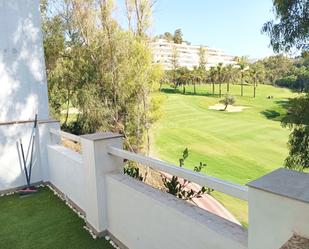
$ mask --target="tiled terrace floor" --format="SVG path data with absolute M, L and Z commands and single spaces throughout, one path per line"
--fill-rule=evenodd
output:
M 39 190 L 37 194 L 25 197 L 21 197 L 17 194 L 0 197 L 0 248 L 3 249 L 101 249 L 112 249 L 111 245 L 104 239 L 98 239 L 94 240 L 88 232 L 83 227 L 85 222 L 76 214 L 61 200 L 50 190 L 46 187 Z

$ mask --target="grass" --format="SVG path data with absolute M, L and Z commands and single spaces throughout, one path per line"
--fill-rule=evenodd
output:
M 100 249 L 109 249 L 113 248 L 108 242 L 102 239 L 98 239 L 94 240 L 84 228 L 84 221 L 77 216 L 64 202 L 57 197 L 46 187 L 39 190 L 37 194 L 21 198 L 18 194 L 8 196 L 0 197 L 0 248 L 11 249 L 19 248 L 20 249 L 35 249 L 39 248 L 46 249 Z
M 219 96 L 211 96 L 211 85 L 197 86 L 197 94 L 193 96 L 193 87 L 187 87 L 186 94 L 177 93 L 171 88 L 166 85 L 162 92 L 165 98 L 163 106 L 163 116 L 158 122 L 153 131 L 153 139 L 152 154 L 164 160 L 177 164 L 183 150 L 188 146 L 190 154 L 185 167 L 192 169 L 200 162 L 208 163 L 203 173 L 243 185 L 283 165 L 287 152 L 287 145 L 289 130 L 281 127 L 280 120 L 286 109 L 287 99 L 294 95 L 290 90 L 266 85 L 258 85 L 257 96 L 254 100 L 252 87 L 246 86 L 244 90 L 245 96 L 240 98 L 240 85 L 231 85 L 231 94 L 236 97 L 236 105 L 250 107 L 241 112 L 233 113 L 207 109 L 208 107 L 219 103 Z M 214 196 L 224 204 L 243 224 L 247 225 L 247 203 L 214 191 Z M 222 85 L 222 89 L 226 90 L 226 85 Z M 271 95 L 274 99 L 267 99 Z

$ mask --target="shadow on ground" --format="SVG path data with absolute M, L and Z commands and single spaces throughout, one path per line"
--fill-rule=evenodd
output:
M 280 112 L 278 112 L 278 109 L 271 109 L 273 110 L 267 109 L 266 110 L 259 112 L 263 115 L 268 119 L 276 121 L 280 121 L 281 122 L 285 115 L 285 114 L 289 107 L 289 101 L 287 100 L 278 100 L 273 102 L 278 106 Z
M 218 94 L 214 94 L 206 92 L 205 93 L 197 92 L 196 93 L 189 91 L 185 91 L 187 92 L 183 93 L 183 90 L 179 88 L 175 89 L 169 88 L 163 88 L 162 87 L 161 92 L 168 94 L 179 94 L 193 96 L 197 96 L 214 97 L 219 97 L 219 95 Z

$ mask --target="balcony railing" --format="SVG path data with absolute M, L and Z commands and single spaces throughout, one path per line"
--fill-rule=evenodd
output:
M 172 175 L 177 176 L 190 181 L 198 184 L 202 186 L 206 186 L 210 188 L 243 200 L 248 200 L 248 187 L 239 185 L 228 182 L 221 179 L 209 176 L 199 173 L 180 167 L 176 166 L 160 160 L 153 158 L 134 153 L 121 149 L 114 147 L 108 147 L 108 153 L 115 156 L 148 166 L 153 169 L 161 171 Z

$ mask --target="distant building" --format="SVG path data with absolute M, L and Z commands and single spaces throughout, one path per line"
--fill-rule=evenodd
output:
M 234 64 L 236 63 L 233 56 L 226 55 L 223 50 L 219 49 L 210 48 L 207 46 L 190 45 L 185 42 L 181 44 L 176 44 L 173 42 L 168 41 L 164 39 L 158 39 L 150 43 L 151 48 L 153 53 L 153 59 L 155 63 L 162 64 L 165 70 L 172 69 L 172 64 L 171 62 L 173 54 L 173 50 L 176 49 L 178 54 L 178 63 L 179 67 L 186 67 L 189 69 L 193 69 L 194 66 L 199 66 L 200 57 L 199 55 L 199 51 L 201 47 L 205 49 L 206 67 L 207 68 L 218 65 L 218 63 L 223 63 L 223 65 Z

